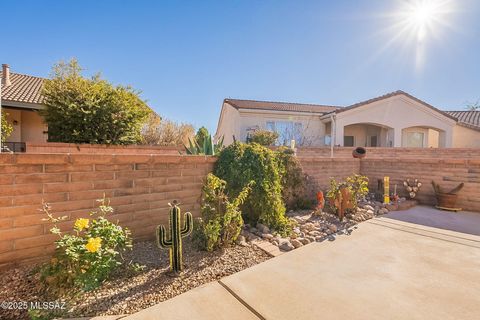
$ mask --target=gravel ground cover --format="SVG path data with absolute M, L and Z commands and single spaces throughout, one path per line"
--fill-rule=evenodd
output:
M 134 250 L 127 254 L 126 260 L 145 266 L 142 270 L 135 270 L 131 267 L 124 268 L 117 273 L 112 280 L 105 282 L 100 288 L 74 297 L 64 299 L 66 308 L 64 317 L 129 314 L 151 306 L 168 299 L 206 283 L 217 280 L 267 260 L 270 256 L 254 246 L 234 246 L 221 251 L 210 252 L 198 251 L 193 245 L 189 237 L 184 242 L 184 262 L 186 267 L 184 273 L 177 277 L 172 277 L 169 271 L 168 250 L 158 249 L 153 241 L 139 242 L 134 244 Z M 0 301 L 55 301 L 41 290 L 38 277 L 35 272 L 35 267 L 24 267 L 2 272 L 2 282 L 0 286 Z M 30 319 L 25 310 L 8 310 L 0 309 L 0 319 Z

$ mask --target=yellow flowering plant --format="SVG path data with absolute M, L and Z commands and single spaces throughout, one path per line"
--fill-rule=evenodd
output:
M 59 239 L 55 241 L 56 248 L 55 257 L 41 269 L 41 278 L 47 290 L 52 292 L 68 290 L 78 288 L 85 290 L 90 290 L 97 287 L 112 274 L 115 269 L 123 263 L 122 252 L 132 247 L 130 231 L 108 220 L 105 216 L 114 212 L 106 198 L 99 200 L 99 208 L 89 213 L 92 218 L 78 218 L 73 225 L 73 232 L 67 233 L 60 231 L 56 224 L 67 217 L 54 217 L 48 204 L 44 204 L 42 210 L 47 216 L 45 220 L 50 221 L 53 225 L 50 232 L 59 236 Z

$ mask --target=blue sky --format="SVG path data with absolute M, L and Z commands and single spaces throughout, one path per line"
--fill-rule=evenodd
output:
M 423 36 L 421 42 L 407 30 L 410 35 L 400 34 L 396 24 L 403 21 L 399 14 L 405 12 L 408 1 L 383 0 L 291 1 L 97 1 L 18 1 L 1 1 L 2 31 L 0 62 L 10 64 L 12 71 L 40 76 L 48 76 L 52 65 L 58 61 L 76 57 L 89 75 L 100 71 L 103 77 L 116 84 L 128 84 L 142 91 L 142 96 L 161 116 L 215 130 L 223 98 L 236 98 L 340 105 L 347 105 L 400 89 L 445 110 L 463 109 L 466 103 L 480 100 L 480 0 L 439 0 L 447 3 L 440 16 L 441 23 L 433 23 L 430 31 Z

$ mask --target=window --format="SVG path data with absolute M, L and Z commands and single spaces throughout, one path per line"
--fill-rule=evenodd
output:
M 406 146 L 409 147 L 424 147 L 424 133 L 420 132 L 407 132 L 406 135 Z
M 377 136 L 371 136 L 370 139 L 370 147 L 377 147 Z
M 277 132 L 279 136 L 277 140 L 276 145 L 290 145 L 292 140 L 296 141 L 297 145 L 301 145 L 302 141 L 302 137 L 303 127 L 302 123 L 297 122 L 285 121 L 266 121 L 266 130 Z
M 344 146 L 347 147 L 353 147 L 354 145 L 354 136 L 344 136 Z

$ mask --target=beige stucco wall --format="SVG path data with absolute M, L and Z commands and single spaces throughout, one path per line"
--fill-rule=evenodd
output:
M 224 144 L 228 145 L 233 143 L 233 135 L 238 140 L 240 136 L 240 125 L 241 127 L 240 119 L 240 115 L 238 110 L 228 104 L 224 103 L 221 112 L 216 134 L 215 133 L 215 138 L 218 139 L 223 136 L 224 138 Z
M 14 129 L 12 133 L 6 140 L 8 142 L 47 142 L 47 135 L 42 133 L 48 129 L 42 118 L 37 111 L 31 110 L 33 111 L 14 109 L 6 108 L 2 108 L 2 112 L 8 113 L 7 120 L 12 124 Z M 14 125 L 14 121 L 18 122 Z
M 480 148 L 480 131 L 475 130 L 458 125 L 454 127 L 454 133 L 453 146 L 460 148 Z
M 377 137 L 377 147 L 387 147 L 387 133 L 388 129 L 377 126 L 364 124 L 355 124 L 353 125 L 349 125 L 344 128 L 344 136 L 354 136 L 354 146 L 359 147 L 357 146 L 366 147 L 371 147 L 370 137 L 375 136 Z
M 22 142 L 46 142 L 48 136 L 43 132 L 47 130 L 47 126 L 45 124 L 42 117 L 38 113 L 37 111 L 22 111 L 22 120 L 21 127 L 22 125 L 21 136 Z
M 341 112 L 336 115 L 337 122 L 336 129 L 336 144 L 343 145 L 344 127 L 353 124 L 363 123 L 377 124 L 393 128 L 394 130 L 394 147 L 402 147 L 402 130 L 411 127 L 436 128 L 442 132 L 439 137 L 441 146 L 451 147 L 453 143 L 453 129 L 456 124 L 455 120 L 449 118 L 403 95 L 399 95 L 386 99 L 374 102 L 364 106 Z
M 303 130 L 302 134 L 304 138 L 304 146 L 324 146 L 325 125 L 320 119 L 319 115 L 297 114 L 292 113 L 288 114 L 277 112 L 262 112 L 241 110 L 240 113 L 239 125 L 240 131 L 240 137 L 242 141 L 246 141 L 248 130 L 253 128 L 266 129 L 266 124 L 270 121 L 289 121 L 297 123 L 302 123 Z

